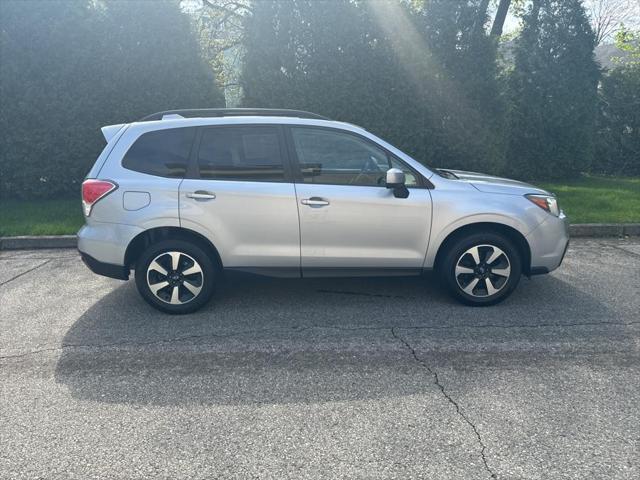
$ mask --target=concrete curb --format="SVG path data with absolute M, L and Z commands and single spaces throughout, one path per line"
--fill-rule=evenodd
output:
M 61 235 L 59 236 L 26 236 L 4 237 L 0 237 L 0 250 L 16 250 L 39 249 L 66 248 L 77 248 L 77 239 L 76 235 Z
M 570 225 L 570 235 L 573 237 L 615 237 L 640 236 L 640 223 L 634 223 L 630 224 L 574 224 Z
M 60 236 L 30 236 L 0 237 L 0 250 L 54 249 L 55 248 L 77 248 L 77 237 L 74 235 L 62 235 Z M 576 224 L 570 225 L 570 235 L 574 238 L 586 237 L 597 238 L 607 238 L 616 237 L 620 238 L 628 236 L 640 236 L 640 223 L 634 223 L 632 224 Z

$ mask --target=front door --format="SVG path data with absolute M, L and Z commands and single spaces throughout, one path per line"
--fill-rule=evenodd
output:
M 300 261 L 299 226 L 294 184 L 290 176 L 282 133 L 282 127 L 275 125 L 244 125 L 203 127 L 194 147 L 189 173 L 180 186 L 180 218 L 181 226 L 201 233 L 212 241 L 220 253 L 223 267 L 260 270 L 266 268 L 289 269 L 292 274 L 299 275 Z
M 289 137 L 300 171 L 295 187 L 300 220 L 301 246 L 301 260 L 303 275 L 337 274 L 342 270 L 347 274 L 360 270 L 377 269 L 391 273 L 398 269 L 420 271 L 428 244 L 431 216 L 431 197 L 428 189 L 421 185 L 420 176 L 404 163 L 370 140 L 353 133 L 335 129 L 297 126 L 289 129 Z M 386 171 L 392 167 L 401 168 L 405 173 L 410 194 L 408 198 L 396 198 L 385 184 Z

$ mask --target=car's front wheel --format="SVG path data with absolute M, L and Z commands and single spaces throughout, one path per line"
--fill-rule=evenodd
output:
M 522 262 L 518 250 L 508 238 L 491 232 L 473 234 L 468 236 L 459 238 L 450 245 L 440 265 L 440 269 L 449 290 L 455 298 L 466 304 L 475 306 L 490 305 L 496 304 L 509 296 L 518 285 L 522 272 Z
M 193 312 L 201 307 L 209 300 L 213 293 L 216 274 L 215 266 L 205 251 L 197 245 L 179 240 L 167 240 L 152 245 L 144 252 L 136 263 L 135 276 L 136 285 L 142 297 L 152 306 L 164 312 L 175 314 L 181 314 Z

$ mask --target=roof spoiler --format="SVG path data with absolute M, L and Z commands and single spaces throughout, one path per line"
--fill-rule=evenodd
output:
M 115 125 L 111 125 L 105 126 L 101 128 L 101 131 L 107 143 L 127 124 L 117 124 Z

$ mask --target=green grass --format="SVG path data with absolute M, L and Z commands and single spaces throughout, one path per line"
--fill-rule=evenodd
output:
M 584 176 L 574 181 L 558 183 L 544 183 L 540 186 L 556 194 L 559 200 L 560 205 L 567 215 L 571 223 L 631 223 L 640 222 L 640 177 L 626 177 Z
M 81 200 L 77 199 L 51 200 L 28 201 L 8 200 L 0 200 L 0 236 L 39 235 L 51 235 L 76 234 L 83 223 Z
M 541 184 L 542 187 L 557 194 L 561 206 L 569 217 L 571 223 L 627 223 L 640 222 L 640 178 L 632 178 L 584 176 L 580 179 L 570 182 Z M 83 223 L 80 199 L 75 199 L 57 200 L 26 201 L 8 200 L 0 200 L 0 236 L 35 235 L 52 235 L 75 234 Z

